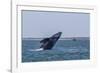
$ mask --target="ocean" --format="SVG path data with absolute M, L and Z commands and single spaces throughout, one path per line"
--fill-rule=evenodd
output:
M 82 38 L 78 38 L 73 40 L 74 39 L 61 39 L 57 41 L 57 42 L 52 49 L 53 50 L 48 50 L 34 51 L 35 49 L 39 49 L 41 44 L 40 45 L 40 40 L 42 39 L 38 39 L 32 38 L 34 39 L 24 38 L 26 39 L 22 39 L 22 61 L 23 63 L 28 62 L 35 62 L 50 61 L 62 61 L 67 60 L 65 61 L 74 60 L 85 60 L 90 59 L 90 42 L 89 38 L 84 38 L 86 39 Z

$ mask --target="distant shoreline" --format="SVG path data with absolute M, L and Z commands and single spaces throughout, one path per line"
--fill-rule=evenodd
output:
M 74 40 L 72 39 L 81 40 L 89 40 L 91 38 L 89 37 L 68 37 L 66 38 L 61 38 L 58 40 Z M 45 38 L 43 38 L 22 38 L 22 40 L 41 40 Z

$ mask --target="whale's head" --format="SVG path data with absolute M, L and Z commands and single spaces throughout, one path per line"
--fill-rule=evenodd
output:
M 51 39 L 58 40 L 60 37 L 62 33 L 63 32 L 59 32 L 55 34 L 51 37 Z

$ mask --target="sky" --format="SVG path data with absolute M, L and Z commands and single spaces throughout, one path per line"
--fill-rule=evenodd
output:
M 90 14 L 88 13 L 82 13 L 76 12 L 78 13 L 72 12 L 74 13 L 70 12 L 58 12 L 42 11 L 37 11 L 23 10 L 22 13 L 22 19 L 21 17 L 22 25 L 22 37 L 25 38 L 40 38 L 49 37 L 58 32 L 62 32 L 62 36 L 61 36 L 62 38 L 71 37 L 89 37 L 90 29 Z

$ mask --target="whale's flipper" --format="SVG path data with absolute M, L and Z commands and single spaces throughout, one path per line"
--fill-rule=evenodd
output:
M 46 38 L 40 41 L 40 43 L 41 43 L 43 44 L 39 47 L 42 48 L 45 50 L 49 50 L 52 49 L 52 48 L 56 43 L 60 37 L 62 33 L 63 32 L 59 32 L 55 34 L 49 38 Z

